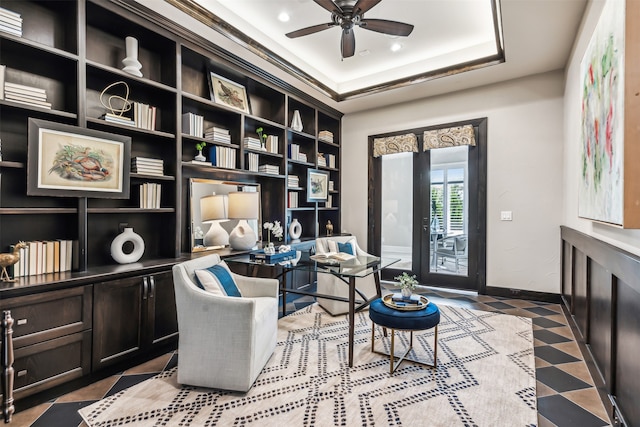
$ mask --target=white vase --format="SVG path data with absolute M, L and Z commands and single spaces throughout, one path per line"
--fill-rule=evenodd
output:
M 202 150 L 199 150 L 198 155 L 197 154 L 194 158 L 194 160 L 199 161 L 206 161 L 206 157 L 202 154 Z
M 299 110 L 295 110 L 293 114 L 293 116 L 291 124 L 291 128 L 296 131 L 300 132 L 303 130 L 303 126 Z
M 403 298 L 410 298 L 412 294 L 412 290 L 410 288 L 406 287 L 401 289 L 401 293 Z
M 302 227 L 298 220 L 295 217 L 290 224 L 289 227 L 289 235 L 292 240 L 294 240 L 299 239 L 302 233 Z
M 138 60 L 138 41 L 136 38 L 129 36 L 125 37 L 126 51 L 126 57 L 122 61 L 124 66 L 123 71 L 135 76 L 139 77 L 143 76 L 140 70 L 142 67 L 141 63 Z
M 143 255 L 145 248 L 145 243 L 141 236 L 133 231 L 133 228 L 125 228 L 123 232 L 114 238 L 111 244 L 111 257 L 117 262 L 121 264 L 129 264 L 138 261 Z M 129 242 L 133 243 L 133 250 L 129 253 L 125 253 L 123 249 L 125 244 Z

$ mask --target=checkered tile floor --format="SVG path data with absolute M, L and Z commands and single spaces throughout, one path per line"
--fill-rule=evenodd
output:
M 608 418 L 585 362 L 560 305 L 516 299 L 493 297 L 468 293 L 444 291 L 431 288 L 422 288 L 418 291 L 436 303 L 461 306 L 473 309 L 499 312 L 532 318 L 534 331 L 538 406 L 538 427 L 558 426 L 563 427 L 597 427 L 609 425 Z M 96 401 L 147 379 L 165 369 L 175 366 L 178 355 L 170 353 L 149 362 L 43 404 L 15 414 L 11 425 L 41 427 L 68 427 L 85 426 L 76 411 Z M 292 312 L 314 302 L 309 296 L 287 301 L 287 312 Z

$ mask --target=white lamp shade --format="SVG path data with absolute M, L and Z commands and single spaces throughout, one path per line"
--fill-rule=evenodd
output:
M 223 219 L 227 218 L 227 206 L 226 200 L 224 195 L 211 195 L 200 198 L 201 214 L 201 222 Z
M 228 209 L 228 219 L 243 219 L 247 220 L 252 219 L 257 219 L 259 211 L 259 193 L 255 192 L 232 192 L 228 194 L 228 200 L 229 204 Z

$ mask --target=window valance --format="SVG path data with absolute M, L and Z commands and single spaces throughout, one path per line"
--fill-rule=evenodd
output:
M 407 134 L 381 138 L 374 138 L 373 149 L 373 157 L 379 157 L 383 155 L 407 152 L 418 152 L 417 136 L 412 133 Z
M 463 126 L 430 130 L 424 132 L 423 141 L 423 151 L 426 151 L 430 149 L 443 148 L 457 146 L 468 145 L 475 146 L 476 144 L 474 130 L 472 125 L 465 125 Z

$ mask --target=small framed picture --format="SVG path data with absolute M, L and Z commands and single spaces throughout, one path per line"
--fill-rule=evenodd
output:
M 323 202 L 328 200 L 328 193 L 329 173 L 315 169 L 308 169 L 307 190 L 307 202 Z
M 210 95 L 212 100 L 216 103 L 242 111 L 246 113 L 250 113 L 249 104 L 245 87 L 241 85 L 216 74 L 210 71 Z
M 129 198 L 130 162 L 131 138 L 90 129 L 30 118 L 28 131 L 27 194 L 33 196 L 84 197 L 95 198 Z

